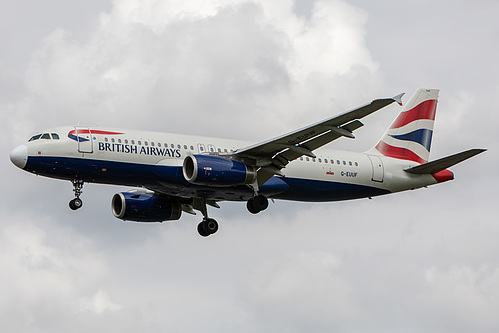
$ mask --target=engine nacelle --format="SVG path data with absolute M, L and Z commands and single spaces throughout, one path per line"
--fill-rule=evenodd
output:
M 149 194 L 129 192 L 121 192 L 114 195 L 112 199 L 112 211 L 114 216 L 120 219 L 141 222 L 158 222 L 170 220 L 178 220 L 182 214 L 181 204 L 169 201 L 161 197 Z
M 191 183 L 200 185 L 223 186 L 228 186 L 254 183 L 257 175 L 255 167 L 244 164 L 240 162 L 217 156 L 207 155 L 189 155 L 184 159 L 183 166 L 183 174 L 185 179 Z

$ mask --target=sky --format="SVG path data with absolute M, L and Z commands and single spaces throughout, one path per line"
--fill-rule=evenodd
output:
M 458 1 L 274 0 L 223 0 L 25 1 L 0 1 L 0 46 L 1 176 L 4 189 L 0 195 L 0 330 L 22 332 L 385 332 L 497 332 L 499 328 L 499 236 L 498 207 L 499 89 L 497 1 Z M 73 195 L 71 183 L 34 176 L 13 166 L 8 153 L 39 130 L 62 125 L 95 125 L 262 141 L 345 111 L 373 100 L 406 92 L 405 101 L 419 87 L 441 89 L 430 159 L 435 159 L 471 148 L 488 148 L 487 152 L 452 168 L 456 180 L 428 188 L 364 200 L 328 203 L 302 203 L 277 201 L 259 215 L 248 214 L 244 203 L 221 203 L 222 209 L 209 208 L 210 215 L 219 221 L 220 231 L 205 239 L 195 232 L 201 217 L 184 214 L 180 221 L 148 224 L 122 222 L 114 218 L 109 205 L 113 194 L 129 188 L 91 184 L 84 185 L 83 208 L 73 213 L 67 206 Z M 374 145 L 401 109 L 392 105 L 362 120 L 366 126 L 356 131 L 356 140 L 339 139 L 327 148 L 364 152 Z

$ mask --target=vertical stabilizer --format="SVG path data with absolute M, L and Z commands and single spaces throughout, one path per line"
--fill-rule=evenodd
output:
M 430 150 L 439 89 L 420 89 L 416 91 L 404 107 L 399 115 L 374 148 L 374 152 L 378 152 L 385 156 L 399 159 L 415 161 L 419 163 L 428 163 Z

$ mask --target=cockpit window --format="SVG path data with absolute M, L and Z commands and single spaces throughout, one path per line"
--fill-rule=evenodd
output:
M 28 141 L 29 142 L 40 139 L 56 139 L 56 140 L 60 139 L 59 135 L 56 133 L 44 133 L 42 134 L 37 134 L 31 137 Z
M 28 140 L 28 142 L 30 142 L 36 140 L 40 138 L 42 134 L 39 134 L 35 135 Z

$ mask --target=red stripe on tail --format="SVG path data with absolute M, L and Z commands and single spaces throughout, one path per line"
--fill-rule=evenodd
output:
M 413 121 L 422 119 L 435 120 L 436 108 L 437 104 L 437 100 L 426 100 L 413 108 L 407 111 L 401 112 L 394 122 L 390 128 L 398 128 L 408 124 Z

